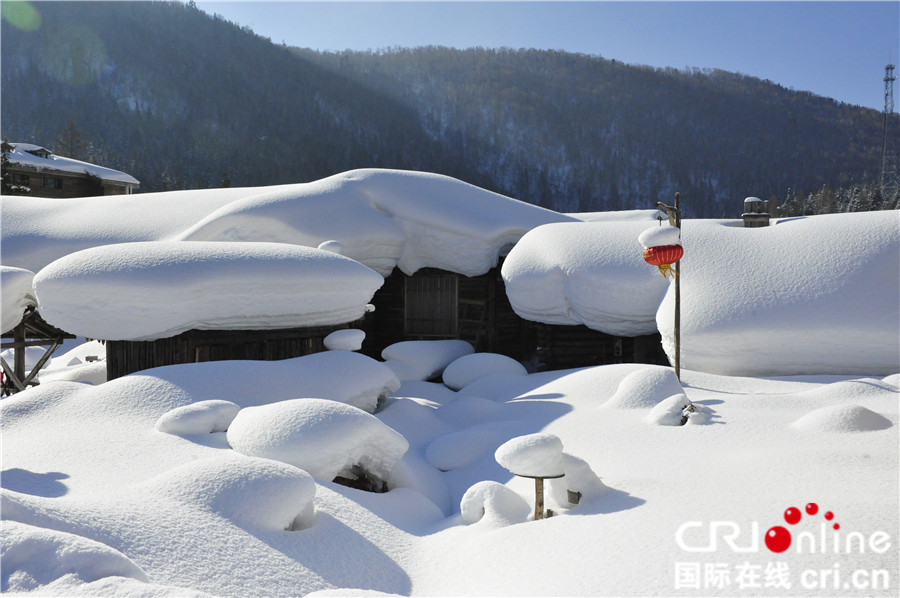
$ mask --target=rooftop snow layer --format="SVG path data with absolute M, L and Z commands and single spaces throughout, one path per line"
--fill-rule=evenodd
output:
M 573 325 L 583 324 L 590 328 L 613 335 L 636 336 L 656 332 L 656 312 L 668 284 L 658 271 L 644 262 L 638 236 L 650 226 L 647 220 L 634 221 L 555 223 L 536 228 L 524 236 L 504 261 L 502 272 L 508 296 L 515 312 L 525 319 L 550 324 Z
M 152 193 L 129 196 L 79 198 L 66 200 L 3 197 L 2 248 L 4 264 L 37 270 L 63 255 L 82 249 L 112 243 L 159 240 L 279 242 L 316 247 L 327 241 L 337 241 L 346 255 L 387 276 L 396 265 L 409 275 L 422 267 L 440 268 L 469 276 L 483 274 L 497 263 L 499 256 L 529 230 L 544 223 L 575 220 L 567 216 L 506 197 L 443 175 L 393 170 L 368 169 L 345 172 L 315 182 L 269 187 Z
M 900 363 L 900 345 L 897 334 L 900 329 L 900 221 L 897 210 L 781 219 L 775 226 L 748 229 L 718 221 L 686 220 L 683 224 L 684 255 L 681 270 L 681 368 L 729 375 L 760 376 L 804 374 L 895 374 Z M 674 291 L 670 288 L 659 310 L 657 319 L 666 352 L 673 357 Z
M 36 145 L 24 143 L 11 143 L 13 149 L 9 156 L 10 162 L 24 166 L 34 168 L 38 171 L 49 170 L 78 174 L 85 174 L 97 177 L 104 180 L 130 184 L 139 184 L 138 180 L 124 172 L 86 162 L 49 153 L 48 157 L 42 157 L 31 152 L 46 152 L 46 149 Z
M 331 252 L 292 245 L 271 243 L 146 242 L 102 246 L 70 254 L 48 265 L 33 277 L 41 316 L 49 322 L 76 335 L 109 340 L 148 340 L 169 337 L 191 329 L 267 329 L 340 324 L 361 318 L 375 291 L 384 283 L 380 275 L 359 263 Z

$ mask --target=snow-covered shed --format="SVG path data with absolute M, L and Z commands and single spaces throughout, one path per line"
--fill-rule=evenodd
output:
M 361 318 L 373 293 L 384 281 L 379 274 L 353 260 L 322 250 L 280 243 L 182 242 L 158 241 L 107 245 L 79 251 L 54 261 L 34 276 L 34 288 L 42 314 L 60 327 L 81 336 L 106 340 L 107 378 L 112 379 L 133 372 L 164 365 L 223 360 L 279 360 L 323 351 L 325 336 Z
M 10 143 L 3 146 L 3 152 L 8 162 L 7 169 L 10 175 L 10 188 L 4 192 L 15 195 L 30 195 L 51 198 L 72 198 L 89 196 L 131 194 L 139 189 L 141 183 L 129 174 L 106 167 L 66 157 L 56 155 L 42 146 L 25 143 Z

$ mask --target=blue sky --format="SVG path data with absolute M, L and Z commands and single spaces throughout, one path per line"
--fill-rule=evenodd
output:
M 555 49 L 592 54 L 629 63 L 663 67 L 714 67 L 774 81 L 783 86 L 881 110 L 884 103 L 884 66 L 889 62 L 896 64 L 900 53 L 900 1 L 849 2 L 758 1 L 648 2 L 583 1 L 579 2 L 317 2 L 261 1 L 197 2 L 198 7 L 211 14 L 216 13 L 278 43 L 329 51 L 375 49 L 432 45 Z M 895 83 L 895 93 L 900 99 L 900 84 Z

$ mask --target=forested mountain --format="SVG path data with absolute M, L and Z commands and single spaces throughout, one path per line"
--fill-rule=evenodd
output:
M 878 181 L 883 119 L 878 111 L 851 106 L 753 78 L 721 71 L 658 69 L 628 65 L 604 58 L 553 51 L 425 48 L 369 52 L 322 53 L 286 47 L 185 4 L 162 2 L 56 2 L 35 4 L 43 21 L 31 32 L 2 23 L 2 137 L 51 147 L 72 122 L 86 141 L 83 158 L 131 173 L 141 181 L 143 190 L 272 184 L 313 180 L 353 168 L 378 167 L 424 170 L 447 174 L 514 197 L 565 212 L 648 207 L 681 191 L 688 216 L 715 216 L 739 214 L 744 196 L 801 197 L 810 192 Z

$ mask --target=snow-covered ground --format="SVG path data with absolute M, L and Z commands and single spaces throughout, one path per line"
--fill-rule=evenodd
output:
M 684 426 L 661 426 L 650 412 L 680 387 L 666 367 L 618 365 L 524 375 L 520 373 L 484 375 L 456 392 L 437 382 L 408 381 L 394 390 L 375 416 L 338 402 L 315 400 L 301 413 L 302 398 L 326 395 L 314 387 L 335 387 L 330 398 L 345 401 L 363 384 L 347 385 L 356 372 L 390 368 L 366 357 L 329 368 L 327 362 L 346 353 L 337 351 L 273 364 L 224 362 L 164 367 L 93 386 L 70 382 L 48 382 L 3 400 L 3 518 L 2 591 L 55 595 L 164 595 L 293 596 L 339 588 L 335 595 L 365 595 L 360 589 L 403 595 L 896 595 L 898 579 L 898 377 L 817 376 L 752 379 L 683 371 L 683 393 L 706 417 Z M 506 441 L 537 433 L 555 435 L 575 463 L 565 477 L 546 481 L 546 503 L 555 516 L 533 521 L 534 482 L 504 469 L 493 454 Z M 346 465 L 335 454 L 365 462 L 388 480 L 390 492 L 377 494 L 338 485 L 327 478 Z M 790 527 L 796 545 L 784 553 L 770 552 L 763 540 L 768 528 Z M 782 520 L 786 508 L 817 504 L 822 512 L 791 527 Z M 183 433 L 162 432 L 157 424 L 166 416 L 183 420 Z M 225 433 L 221 420 L 224 403 L 231 403 L 234 426 Z M 819 571 L 840 571 L 839 587 L 820 579 Z M 841 530 L 825 528 L 824 512 L 831 511 Z M 376 383 L 366 391 L 372 403 L 384 387 Z M 577 506 L 567 502 L 568 490 L 583 493 Z M 315 357 L 321 361 L 314 370 L 303 365 Z M 812 555 L 803 532 L 817 543 Z M 678 419 L 681 403 L 667 409 Z
M 379 361 L 356 353 L 359 333 L 345 332 L 328 343 L 336 350 L 278 362 L 215 362 L 162 367 L 104 382 L 104 345 L 70 341 L 40 374 L 41 385 L 0 400 L 2 435 L 0 592 L 55 596 L 560 595 L 896 596 L 900 587 L 900 517 L 897 212 L 788 220 L 764 230 L 741 230 L 724 222 L 684 222 L 685 367 L 680 382 L 669 367 L 624 364 L 530 374 L 503 356 L 476 353 L 459 341 L 411 342 L 388 347 Z M 276 265 L 283 249 L 311 259 L 311 276 L 342 255 L 359 260 L 361 277 L 376 287 L 387 266 L 484 269 L 524 234 L 506 264 L 547 301 L 546 317 L 567 302 L 571 324 L 616 320 L 665 329 L 669 282 L 640 258 L 639 233 L 656 224 L 652 213 L 591 217 L 589 223 L 528 207 L 443 177 L 363 170 L 311 184 L 258 191 L 190 192 L 195 204 L 168 193 L 123 198 L 130 218 L 113 219 L 96 199 L 30 204 L 3 198 L 3 322 L 27 305 L 58 305 L 60 316 L 96 323 L 87 291 L 72 291 L 81 271 L 95 276 L 94 293 L 127 298 L 129 280 L 139 294 L 148 275 L 171 301 L 203 255 L 224 273 L 218 278 L 262 285 L 235 255 L 207 254 L 214 240 L 225 253 L 245 244 L 272 273 L 276 308 L 288 295 L 294 273 Z M 328 196 L 336 212 L 366 209 L 366 217 L 315 221 L 291 211 Z M 529 475 L 548 475 L 543 491 L 551 517 L 534 520 L 535 482 Z M 212 304 L 236 306 L 247 296 L 201 287 Z M 336 484 L 335 475 L 389 488 L 379 494 Z M 616 312 L 604 314 L 590 306 L 594 291 Z M 164 313 L 149 317 L 160 332 L 175 318 Z M 58 300 L 40 290 L 56 280 L 64 291 Z M 718 366 L 752 363 L 753 376 Z M 363 309 L 373 288 L 347 302 Z M 153 210 L 172 210 L 175 222 L 158 217 Z M 603 296 L 619 279 L 635 282 Z M 511 299 L 524 297 L 510 275 Z M 371 217 L 375 233 L 356 227 Z M 171 244 L 199 250 L 172 254 Z M 274 308 L 247 317 L 271 318 Z M 307 247 L 274 249 L 273 242 Z M 161 202 L 140 207 L 141 197 Z

